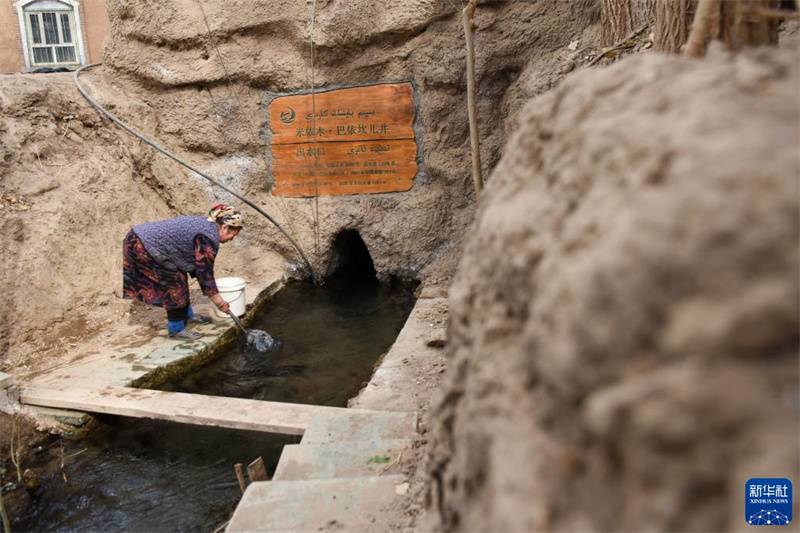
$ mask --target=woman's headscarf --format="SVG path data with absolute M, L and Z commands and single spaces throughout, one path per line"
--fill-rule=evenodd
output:
M 217 204 L 209 210 L 209 214 L 208 221 L 217 223 L 218 224 L 227 224 L 228 226 L 241 228 L 243 225 L 243 218 L 242 214 L 231 206 L 224 204 Z

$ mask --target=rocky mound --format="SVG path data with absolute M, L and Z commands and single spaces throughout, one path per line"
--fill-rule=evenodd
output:
M 739 530 L 744 524 L 743 483 L 750 477 L 789 477 L 798 471 L 798 175 L 798 56 L 796 51 L 759 50 L 733 58 L 718 52 L 703 61 L 643 55 L 601 71 L 579 73 L 526 108 L 513 137 L 491 179 L 451 293 L 448 382 L 434 412 L 430 507 L 446 530 Z

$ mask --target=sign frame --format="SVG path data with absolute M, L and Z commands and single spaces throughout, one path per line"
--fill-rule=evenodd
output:
M 422 160 L 421 130 L 417 88 L 411 79 L 354 85 L 325 87 L 313 91 L 314 103 L 310 89 L 281 93 L 262 92 L 262 111 L 265 115 L 268 173 L 268 186 L 274 196 L 291 197 L 374 194 L 409 191 L 424 180 L 425 172 Z M 311 136 L 309 124 L 314 124 L 320 136 Z M 311 108 L 316 110 L 316 120 L 311 120 Z M 337 105 L 341 100 L 350 105 Z

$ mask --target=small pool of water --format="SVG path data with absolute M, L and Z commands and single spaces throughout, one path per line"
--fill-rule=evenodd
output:
M 415 301 L 414 293 L 417 283 L 403 282 L 380 284 L 374 280 L 358 284 L 334 277 L 320 289 L 308 283 L 292 283 L 283 288 L 247 327 L 263 330 L 282 343 L 280 351 L 262 354 L 246 352 L 244 342 L 239 342 L 224 356 L 196 372 L 161 386 L 161 390 L 275 401 L 344 407 L 368 381 L 378 358 L 389 350 L 405 322 Z
M 103 428 L 81 442 L 53 439 L 53 444 L 27 458 L 24 466 L 37 472 L 41 487 L 21 495 L 17 490 L 11 518 L 13 531 L 213 531 L 228 519 L 241 495 L 234 471 L 234 463 L 246 465 L 261 455 L 271 476 L 284 445 L 299 442 L 299 438 L 119 417 L 102 417 Z M 243 344 L 234 345 L 227 354 L 196 372 L 161 386 L 162 390 L 342 407 L 366 384 L 379 357 L 390 349 L 414 304 L 416 283 L 358 284 L 333 279 L 320 289 L 304 283 L 289 284 L 269 301 L 250 327 L 265 330 L 284 344 L 278 353 L 246 354 Z

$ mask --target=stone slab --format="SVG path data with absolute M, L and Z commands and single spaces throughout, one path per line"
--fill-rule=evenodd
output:
M 5 389 L 10 387 L 15 384 L 15 378 L 11 375 L 6 373 L 0 372 L 0 389 Z
M 89 415 L 83 412 L 61 409 L 57 409 L 31 405 L 27 408 L 37 414 L 47 416 L 69 425 L 79 427 L 85 425 L 89 419 Z
M 417 417 L 415 413 L 392 412 L 360 414 L 355 410 L 348 409 L 345 413 L 328 414 L 315 416 L 310 422 L 301 442 L 305 444 L 317 444 L 347 441 L 351 442 L 358 441 L 375 441 L 411 438 L 417 433 Z
M 348 410 L 341 408 L 230 398 L 120 387 L 111 387 L 103 389 L 47 389 L 26 387 L 21 390 L 21 400 L 24 404 L 133 417 L 163 419 L 175 422 L 281 434 L 302 435 L 313 415 L 332 414 Z
M 386 531 L 392 513 L 398 513 L 405 495 L 397 494 L 396 487 L 404 482 L 404 476 L 380 476 L 378 477 L 342 478 L 325 480 L 277 481 L 253 483 L 247 489 L 235 511 L 226 531 L 230 533 L 248 531 L 313 531 L 326 530 L 359 531 Z
M 284 446 L 273 480 L 324 479 L 362 477 L 395 474 L 399 472 L 404 457 L 409 459 L 412 444 L 410 438 L 400 440 L 390 440 L 358 442 L 347 441 L 337 444 L 305 444 Z
M 5 388 L 0 388 L 0 412 L 12 415 L 18 411 L 20 407 L 19 396 L 19 390 L 16 385 L 12 385 Z

